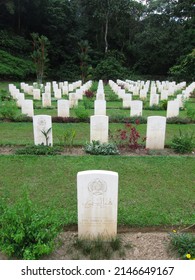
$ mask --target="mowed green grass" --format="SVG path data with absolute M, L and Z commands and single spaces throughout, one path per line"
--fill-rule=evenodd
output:
M 77 198 L 76 183 L 77 172 L 87 170 L 109 170 L 118 172 L 119 176 L 118 225 L 141 226 L 166 225 L 186 225 L 194 224 L 195 220 L 195 157 L 162 157 L 164 156 L 142 157 L 110 156 L 46 156 L 1 156 L 0 157 L 0 196 L 6 195 L 12 202 L 16 202 L 22 195 L 25 190 L 29 193 L 31 200 L 40 207 L 54 208 L 61 211 L 58 218 L 62 220 L 64 225 L 77 224 Z
M 26 145 L 34 143 L 33 136 L 33 125 L 30 121 L 30 123 L 18 122 L 20 123 L 10 122 L 0 122 L 0 145 Z M 65 124 L 59 123 L 53 123 L 52 125 L 53 133 L 54 145 L 60 144 L 59 137 L 66 131 L 72 130 L 76 131 L 76 136 L 74 141 L 74 145 L 83 145 L 87 142 L 89 142 L 90 136 L 90 123 L 69 123 Z M 166 129 L 166 137 L 165 144 L 169 146 L 174 135 L 179 135 L 179 130 L 182 130 L 183 133 L 187 132 L 191 133 L 195 133 L 195 124 L 182 125 L 178 124 L 167 124 Z M 109 127 L 111 135 L 118 135 L 117 129 L 124 129 L 125 125 L 121 123 L 110 123 Z M 146 124 L 141 124 L 137 126 L 137 128 L 141 135 L 141 138 L 146 136 Z

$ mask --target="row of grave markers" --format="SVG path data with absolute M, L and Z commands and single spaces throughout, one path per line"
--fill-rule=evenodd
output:
M 79 86 L 81 86 L 81 82 L 79 81 L 71 85 L 71 89 L 76 90 L 76 92 L 70 92 L 66 91 L 66 94 L 68 94 L 69 100 L 61 99 L 57 100 L 57 105 L 58 117 L 70 117 L 70 108 L 78 106 L 78 100 L 83 98 L 84 92 L 90 88 L 92 84 L 92 80 L 88 82 L 80 88 L 76 89 Z M 142 116 L 143 106 L 143 100 L 132 100 L 133 93 L 126 93 L 124 89 L 121 88 L 121 84 L 124 87 L 129 89 L 129 82 L 124 82 L 118 79 L 116 83 L 111 80 L 110 79 L 109 84 L 112 89 L 123 101 L 123 108 L 130 108 L 130 116 Z M 183 107 L 183 101 L 188 99 L 191 93 L 195 87 L 195 83 L 191 83 L 185 90 L 182 94 L 178 94 L 175 99 L 167 102 L 167 111 L 166 118 L 177 117 L 179 114 L 179 108 Z M 20 108 L 21 106 L 22 114 L 32 117 L 34 115 L 33 102 L 32 100 L 25 99 L 24 93 L 20 93 L 18 89 L 14 85 L 10 84 L 9 86 L 9 90 L 13 98 L 17 100 L 17 104 Z M 96 99 L 94 102 L 94 115 L 106 115 L 106 103 L 103 84 L 101 79 L 98 84 Z M 42 103 L 43 107 L 47 107 L 51 106 L 51 83 L 47 83 L 45 87 L 45 91 L 42 95 Z M 150 106 L 158 105 L 160 97 L 154 90 L 155 86 L 151 86 L 150 95 Z M 31 86 L 25 88 L 26 84 L 21 83 L 21 88 L 25 90 L 29 95 L 29 87 L 30 87 L 32 94 L 36 95 L 38 90 L 40 96 L 40 89 L 35 89 Z M 181 84 L 175 85 L 174 90 L 170 90 L 172 94 L 177 90 L 182 88 L 187 84 L 183 83 L 179 83 Z M 55 82 L 53 82 L 53 90 L 61 90 Z M 148 87 L 150 80 L 144 84 L 140 82 L 140 87 Z M 168 82 L 164 84 L 168 87 Z M 174 83 L 170 83 L 172 87 Z M 158 80 L 156 83 L 158 84 Z M 141 99 L 141 93 L 140 96 Z
M 164 149 L 165 138 L 166 126 L 166 117 L 156 116 L 152 116 L 147 118 L 147 123 L 146 144 L 146 148 L 151 149 Z M 34 143 L 36 146 L 41 144 L 48 145 L 53 145 L 52 125 L 52 120 L 51 116 L 47 115 L 37 115 L 33 117 L 33 121 Z M 109 127 L 109 117 L 102 115 L 95 115 L 90 117 L 90 142 L 95 141 L 100 141 L 100 143 L 108 143 Z M 46 134 L 48 138 L 46 143 L 46 137 L 43 135 Z

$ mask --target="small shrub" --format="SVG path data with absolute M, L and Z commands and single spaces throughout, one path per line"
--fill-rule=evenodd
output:
M 2 101 L 6 101 L 7 99 L 7 101 L 11 100 L 11 97 L 6 90 L 0 90 L 0 100 Z
M 74 110 L 76 115 L 79 119 L 84 120 L 88 119 L 90 114 L 89 115 L 89 110 L 88 112 L 85 108 L 81 107 L 76 108 Z
M 187 117 L 194 121 L 195 121 L 195 112 L 194 108 L 191 108 L 187 106 L 186 108 L 187 112 L 186 110 Z
M 15 154 L 20 155 L 55 155 L 60 154 L 61 148 L 57 147 L 46 146 L 42 145 L 36 145 L 38 146 L 33 145 L 32 146 L 28 146 L 24 148 L 17 149 L 15 152 Z
M 0 115 L 4 118 L 13 120 L 11 119 L 13 119 L 17 116 L 18 112 L 18 109 L 16 103 L 13 101 L 5 101 L 1 103 L 0 111 Z
M 171 235 L 170 233 L 171 240 L 171 244 L 174 249 L 178 252 L 179 256 L 183 259 L 195 259 L 195 235 L 191 233 L 172 233 Z
M 38 259 L 43 255 L 51 253 L 54 248 L 54 239 L 57 235 L 60 229 L 60 225 L 57 218 L 59 216 L 54 211 L 49 208 L 44 209 L 38 209 L 36 205 L 29 199 L 28 195 L 25 194 L 17 203 L 10 205 L 1 199 L 0 216 L 0 250 L 6 254 L 10 257 L 15 257 L 19 259 L 31 260 Z
M 174 136 L 171 143 L 171 146 L 175 152 L 182 154 L 187 153 L 191 153 L 195 147 L 195 140 L 194 133 L 187 133 L 189 132 L 184 133 L 183 134 L 181 130 L 179 130 L 179 136 Z
M 112 255 L 118 253 L 120 257 L 125 255 L 125 253 L 122 247 L 122 243 L 120 239 L 118 238 L 114 238 L 109 241 L 105 241 L 101 239 L 101 236 L 93 240 L 87 239 L 76 239 L 73 245 L 76 250 L 80 251 L 81 254 L 87 257 L 88 255 L 91 260 L 94 260 L 111 259 Z
M 86 90 L 85 92 L 85 96 L 90 99 L 92 99 L 94 96 L 94 92 L 90 90 Z
M 92 143 L 86 143 L 84 147 L 84 151 L 87 153 L 95 155 L 115 155 L 119 154 L 118 148 L 117 148 L 116 144 L 112 143 L 102 143 L 101 145 L 100 141 L 92 141 Z
M 174 117 L 170 117 L 172 118 L 167 118 L 167 124 L 188 124 L 192 122 L 189 118 Z
M 83 105 L 85 109 L 93 109 L 94 105 L 93 104 L 89 99 L 85 99 L 84 101 L 83 99 Z
M 73 147 L 73 143 L 76 136 L 76 131 L 74 130 L 65 130 L 64 133 L 59 136 L 58 137 L 61 145 L 62 145 L 70 151 L 71 151 Z
M 167 110 L 167 108 L 168 100 L 162 100 L 160 104 L 160 107 L 161 105 L 163 110 Z
M 125 125 L 125 129 L 119 129 L 118 132 L 117 139 L 118 137 L 121 146 L 123 147 L 127 147 L 130 149 L 134 150 L 138 149 L 142 147 L 142 145 L 137 142 L 139 141 L 141 136 L 136 128 L 136 127 L 129 123 L 126 123 Z M 141 124 L 140 123 L 139 120 L 135 121 L 136 126 L 137 125 Z

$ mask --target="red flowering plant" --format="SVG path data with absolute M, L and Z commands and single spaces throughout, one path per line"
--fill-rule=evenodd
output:
M 136 150 L 141 148 L 142 146 L 139 142 L 141 136 L 136 127 L 137 126 L 141 123 L 140 122 L 138 119 L 135 121 L 135 125 L 134 125 L 130 123 L 126 123 L 124 129 L 120 129 L 119 128 L 117 137 L 119 140 L 119 144 L 121 147 L 122 148 L 128 148 L 132 150 Z M 142 141 L 145 141 L 145 138 L 143 138 Z
M 90 99 L 94 97 L 94 92 L 90 90 L 86 90 L 85 92 L 85 96 Z

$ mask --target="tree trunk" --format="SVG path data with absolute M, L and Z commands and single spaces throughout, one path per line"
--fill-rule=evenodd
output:
M 108 49 L 108 41 L 107 36 L 108 38 L 108 14 L 106 18 L 105 31 L 105 37 L 104 35 L 105 43 L 105 53 L 107 53 Z

